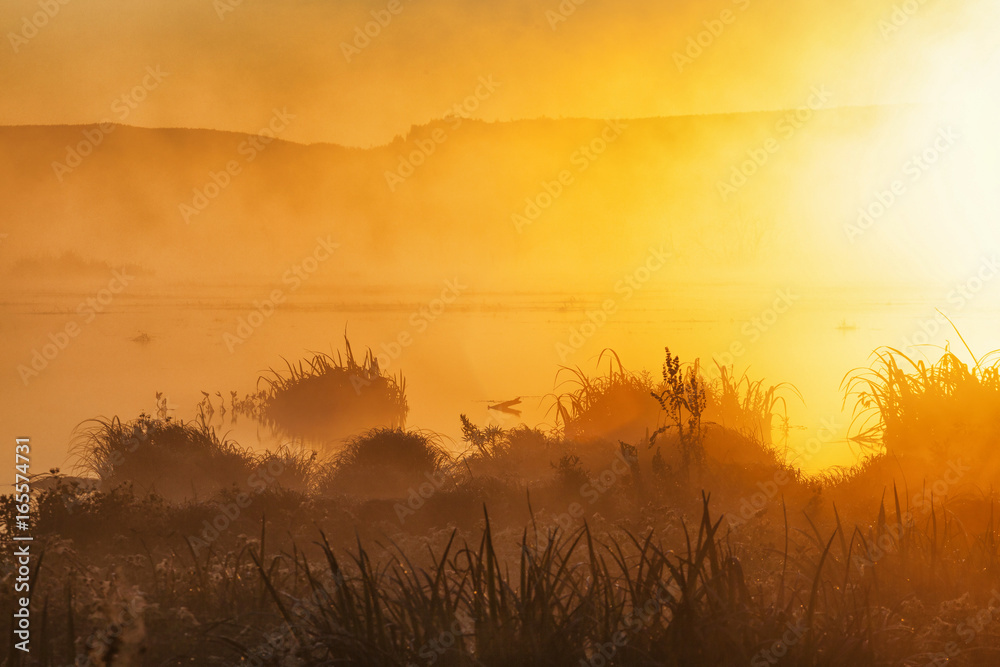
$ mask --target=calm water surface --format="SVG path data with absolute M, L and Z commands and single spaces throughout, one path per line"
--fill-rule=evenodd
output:
M 439 432 L 459 448 L 459 413 L 468 414 L 474 421 L 551 426 L 550 394 L 559 365 L 578 366 L 594 374 L 601 349 L 615 348 L 628 369 L 658 372 L 666 345 L 685 360 L 717 358 L 772 383 L 792 382 L 806 402 L 789 397 L 792 454 L 830 422 L 837 426 L 837 435 L 818 455 L 798 460 L 806 470 L 853 463 L 856 455 L 843 439 L 851 411 L 843 412 L 840 385 L 845 373 L 868 362 L 870 353 L 880 345 L 905 346 L 922 327 L 933 331 L 936 307 L 956 321 L 977 354 L 991 350 L 991 334 L 1000 330 L 996 293 L 991 286 L 960 308 L 947 300 L 948 289 L 931 302 L 924 291 L 741 286 L 733 284 L 623 293 L 563 294 L 478 292 L 465 288 L 451 304 L 434 303 L 445 287 L 343 294 L 304 289 L 281 304 L 240 344 L 225 335 L 238 333 L 237 326 L 271 290 L 263 286 L 211 291 L 194 287 L 171 294 L 120 295 L 92 320 L 76 306 L 90 294 L 55 293 L 8 297 L 2 305 L 0 363 L 7 373 L 0 394 L 7 429 L 34 438 L 37 471 L 53 466 L 66 467 L 74 427 L 87 418 L 117 415 L 127 419 L 155 409 L 155 392 L 164 393 L 176 418 L 194 419 L 203 393 L 253 392 L 260 372 L 307 353 L 342 348 L 345 327 L 357 352 L 368 346 L 380 355 L 381 366 L 405 374 L 410 407 L 408 426 Z M 80 332 L 26 386 L 17 367 L 30 365 L 33 354 L 74 322 Z M 274 436 L 245 419 L 233 425 L 227 421 L 219 430 L 253 449 L 275 446 Z M 523 396 L 519 420 L 487 410 L 488 402 L 512 399 Z M 960 344 L 954 333 L 941 326 L 929 342 Z

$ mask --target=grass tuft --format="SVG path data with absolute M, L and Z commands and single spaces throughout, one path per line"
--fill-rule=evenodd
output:
M 294 364 L 285 360 L 285 370 L 272 369 L 259 379 L 258 385 L 264 385 L 252 399 L 245 410 L 269 425 L 284 433 L 320 442 L 333 442 L 374 427 L 403 428 L 409 408 L 405 393 L 405 381 L 401 375 L 393 375 L 380 369 L 377 359 L 369 349 L 360 361 L 355 357 L 349 341 L 345 335 L 345 354 L 317 353 Z

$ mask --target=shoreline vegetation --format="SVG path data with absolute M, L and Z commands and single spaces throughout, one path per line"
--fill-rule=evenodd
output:
M 175 421 L 162 409 L 132 418 L 103 418 L 81 423 L 73 445 L 79 476 L 53 471 L 34 479 L 33 654 L 25 662 L 10 645 L 4 665 L 593 665 L 980 665 L 1000 661 L 1000 538 L 993 485 L 1000 472 L 1000 354 L 964 360 L 947 348 L 932 365 L 887 347 L 874 352 L 871 366 L 850 372 L 842 385 L 846 404 L 856 408 L 850 436 L 863 455 L 858 466 L 807 476 L 788 461 L 782 447 L 788 401 L 800 398 L 791 384 L 770 385 L 724 366 L 707 370 L 670 353 L 657 373 L 629 371 L 610 349 L 600 356 L 596 376 L 577 368 L 561 368 L 548 401 L 556 424 L 551 430 L 478 424 L 460 414 L 464 451 L 451 453 L 436 434 L 407 427 L 406 380 L 381 370 L 371 352 L 356 358 L 347 339 L 344 355 L 316 354 L 261 377 L 258 392 L 240 399 L 232 392 L 229 409 L 287 435 L 292 445 L 257 454 L 215 433 L 208 394 L 196 421 Z M 15 497 L 2 495 L 0 541 L 10 554 Z M 0 608 L 13 608 L 12 585 L 3 586 Z

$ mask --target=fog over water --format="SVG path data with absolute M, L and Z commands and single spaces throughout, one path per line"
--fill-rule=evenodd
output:
M 47 334 L 62 331 L 67 323 L 80 322 L 80 332 L 26 387 L 13 376 L 4 391 L 5 408 L 46 447 L 42 466 L 63 466 L 72 430 L 79 421 L 100 415 L 127 417 L 156 410 L 155 392 L 163 392 L 175 419 L 195 419 L 205 390 L 218 411 L 220 391 L 228 406 L 231 391 L 253 392 L 259 372 L 316 351 L 342 350 L 345 327 L 354 346 L 370 345 L 384 368 L 405 374 L 410 408 L 408 426 L 432 430 L 451 438 L 453 448 L 460 448 L 459 412 L 483 423 L 553 425 L 551 393 L 559 365 L 578 366 L 596 375 L 598 355 L 605 346 L 617 350 L 628 369 L 658 371 L 665 344 L 686 359 L 732 361 L 739 371 L 748 368 L 751 377 L 795 384 L 806 404 L 788 393 L 791 456 L 829 423 L 838 427 L 838 441 L 850 420 L 850 409 L 843 413 L 840 383 L 847 370 L 867 364 L 870 351 L 883 344 L 901 347 L 922 342 L 921 329 L 940 332 L 932 340 L 961 343 L 928 311 L 917 293 L 903 290 L 835 290 L 718 285 L 713 287 L 639 290 L 628 300 L 616 293 L 500 293 L 462 289 L 452 304 L 435 303 L 446 287 L 401 290 L 377 305 L 350 292 L 332 298 L 321 290 L 305 288 L 289 297 L 240 344 L 231 339 L 261 292 L 244 286 L 231 295 L 187 292 L 151 297 L 122 295 L 88 325 L 74 307 L 88 296 L 64 294 L 4 305 L 7 327 L 2 362 L 8 369 L 31 364 L 32 351 L 52 342 Z M 966 332 L 986 331 L 997 325 L 996 285 L 988 282 L 975 302 L 953 314 L 955 323 Z M 262 449 L 287 441 L 245 417 L 232 424 L 230 415 L 213 417 L 215 427 L 244 445 Z M 821 455 L 800 461 L 806 470 L 854 463 L 857 451 L 840 441 L 825 445 Z M 520 419 L 487 409 L 489 403 L 523 397 Z M 588 337 L 590 322 L 600 322 L 601 303 L 616 299 L 616 311 Z M 972 333 L 966 337 L 973 348 L 987 344 L 990 338 Z M 942 313 L 948 313 L 947 295 L 942 296 Z
M 492 18 L 496 30 L 457 32 L 434 20 L 471 23 L 500 10 L 442 1 L 454 13 L 429 14 L 418 8 L 350 62 L 336 37 L 319 41 L 335 60 L 307 57 L 282 38 L 321 25 L 348 37 L 367 14 L 360 6 L 315 7 L 275 20 L 276 8 L 248 7 L 230 16 L 198 16 L 192 3 L 173 5 L 169 31 L 142 9 L 144 35 L 120 43 L 142 67 L 112 69 L 86 92 L 53 65 L 83 46 L 56 39 L 72 25 L 97 19 L 68 8 L 23 49 L 24 72 L 10 70 L 11 93 L 0 106 L 0 153 L 0 198 L 4 203 L 0 324 L 4 333 L 0 395 L 7 419 L 51 443 L 44 457 L 62 464 L 73 426 L 85 418 L 150 410 L 157 390 L 168 396 L 179 419 L 194 419 L 202 393 L 253 392 L 259 372 L 316 351 L 341 350 L 345 329 L 357 350 L 371 349 L 407 379 L 411 424 L 457 438 L 460 412 L 488 419 L 487 404 L 521 396 L 524 422 L 552 425 L 546 402 L 560 364 L 595 372 L 600 350 L 613 348 L 629 369 L 658 372 L 664 346 L 711 369 L 714 359 L 772 383 L 791 382 L 807 401 L 789 400 L 791 447 L 807 442 L 827 418 L 842 421 L 840 380 L 881 345 L 959 344 L 949 317 L 978 355 L 987 352 L 997 324 L 995 264 L 1000 244 L 997 189 L 996 58 L 978 39 L 997 13 L 988 3 L 967 3 L 949 15 L 953 31 L 927 39 L 938 8 L 922 6 L 927 19 L 885 30 L 892 3 L 852 3 L 859 16 L 803 3 L 779 8 L 724 2 L 740 19 L 691 63 L 697 78 L 675 61 L 705 10 L 675 3 L 654 8 L 668 35 L 643 28 L 629 41 L 600 18 L 607 9 L 589 8 L 556 28 L 523 5 Z M 268 35 L 255 59 L 282 49 L 272 68 L 236 77 L 221 67 L 199 78 L 191 67 L 199 55 L 166 47 L 166 36 L 182 25 L 188 38 L 237 25 Z M 851 37 L 852 53 L 839 62 L 810 40 L 810 25 Z M 769 49 L 745 48 L 778 12 L 789 26 Z M 445 33 L 483 58 L 456 60 L 426 41 Z M 809 469 L 854 462 L 844 443 L 802 464 Z M 655 44 L 663 57 L 655 76 L 624 44 Z M 239 108 L 205 92 L 221 81 L 250 101 Z M 422 84 L 419 70 L 452 63 L 436 86 Z M 522 34 L 510 58 L 482 45 Z M 252 447 L 266 445 L 248 423 L 233 430 Z M 32 102 L 8 103 L 29 82 L 40 87 Z M 618 43 L 614 62 L 598 66 L 601 43 Z M 400 49 L 426 55 L 395 70 Z M 746 52 L 746 74 L 721 65 Z M 275 88 L 270 77 L 292 69 L 298 74 Z M 766 67 L 791 55 L 805 67 Z M 538 69 L 539 49 L 562 53 Z M 622 76 L 583 77 L 619 65 Z M 343 88 L 357 105 L 330 102 Z M 95 24 L 84 43 L 114 24 Z

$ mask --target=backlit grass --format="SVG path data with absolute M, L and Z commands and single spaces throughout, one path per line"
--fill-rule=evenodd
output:
M 881 351 L 874 366 L 849 383 L 861 410 L 875 409 L 862 434 L 885 445 L 856 469 L 811 479 L 787 467 L 755 433 L 777 409 L 780 389 L 743 379 L 712 388 L 693 365 L 668 354 L 660 383 L 626 372 L 617 359 L 603 378 L 577 377 L 576 395 L 562 399 L 568 422 L 593 429 L 628 392 L 647 397 L 657 408 L 635 443 L 610 440 L 619 424 L 588 440 L 566 434 L 566 421 L 554 432 L 480 425 L 461 417 L 466 451 L 454 454 L 433 434 L 394 427 L 368 428 L 331 459 L 287 448 L 271 453 L 248 453 L 201 425 L 150 418 L 101 420 L 86 425 L 76 446 L 81 463 L 104 482 L 99 489 L 51 473 L 33 503 L 36 543 L 34 639 L 41 648 L 28 662 L 9 652 L 4 665 L 130 664 L 363 665 L 692 665 L 985 665 L 1000 657 L 1000 544 L 995 493 L 975 484 L 988 468 L 998 369 L 986 359 L 965 366 L 947 350 L 939 362 L 925 367 L 893 351 Z M 217 485 L 181 499 L 163 498 L 162 488 L 189 486 L 204 467 Z M 10 495 L 0 497 L 0 547 L 8 551 L 15 504 Z M 921 466 L 896 462 L 945 442 L 966 462 L 920 455 Z M 742 414 L 744 430 L 709 421 L 713 392 L 730 417 Z M 0 607 L 10 608 L 14 570 L 5 560 Z M 756 450 L 740 461 L 718 455 L 729 446 Z
M 271 370 L 259 380 L 263 386 L 253 398 L 249 411 L 264 422 L 287 434 L 304 437 L 317 442 L 333 442 L 361 432 L 373 426 L 400 428 L 404 426 L 409 407 L 406 400 L 404 379 L 381 370 L 375 357 L 369 349 L 363 359 L 357 360 L 345 335 L 345 354 L 318 353 L 294 364 L 287 361 L 285 370 Z

